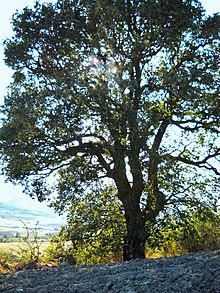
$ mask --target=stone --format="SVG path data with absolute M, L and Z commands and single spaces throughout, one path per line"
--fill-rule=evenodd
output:
M 188 254 L 177 257 L 170 257 L 155 259 L 137 260 L 126 262 L 115 262 L 106 264 L 77 266 L 71 266 L 64 262 L 57 267 L 25 269 L 18 271 L 14 271 L 2 279 L 0 292 L 11 293 L 17 292 L 32 293 L 54 293 L 58 292 L 71 293 L 91 293 L 95 292 L 102 293 L 151 293 L 155 292 L 160 293 L 172 293 L 176 292 L 180 293 L 205 293 L 209 292 L 216 293 L 220 293 L 220 272 L 219 268 L 220 258 L 220 250 L 209 252 Z

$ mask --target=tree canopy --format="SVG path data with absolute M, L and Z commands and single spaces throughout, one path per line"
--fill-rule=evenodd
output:
M 45 181 L 48 176 L 55 174 L 57 179 L 56 190 L 58 194 L 55 205 L 61 213 L 76 198 L 88 191 L 95 190 L 100 183 L 104 185 L 114 184 L 117 190 L 116 195 L 123 205 L 127 229 L 124 252 L 124 260 L 144 257 L 144 244 L 149 235 L 150 228 L 166 209 L 181 213 L 189 206 L 216 205 L 220 174 L 219 165 L 220 100 L 219 95 L 220 17 L 218 13 L 207 18 L 199 1 L 169 0 L 150 0 L 146 1 L 106 0 L 88 1 L 58 0 L 57 3 L 36 3 L 34 8 L 26 8 L 21 12 L 14 15 L 12 20 L 14 36 L 5 41 L 5 63 L 14 70 L 14 79 L 9 88 L 2 111 L 4 117 L 0 131 L 0 141 L 1 157 L 4 163 L 3 172 L 9 180 L 23 184 L 27 193 L 43 201 L 51 195 Z

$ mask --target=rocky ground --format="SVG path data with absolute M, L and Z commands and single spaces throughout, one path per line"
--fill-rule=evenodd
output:
M 1 277 L 1 287 L 0 292 L 24 292 L 29 293 L 33 292 L 40 293 L 51 293 L 62 292 L 67 293 L 71 292 L 75 293 L 80 292 L 90 293 L 95 292 L 102 293 L 107 292 L 142 293 L 172 293 L 176 292 L 183 293 L 220 293 L 220 250 L 216 251 L 208 252 L 156 259 L 137 260 L 126 262 L 118 262 L 93 266 L 87 265 L 73 267 L 63 263 L 56 267 L 50 267 L 38 269 L 27 269 L 19 271 L 13 271 L 10 275 Z

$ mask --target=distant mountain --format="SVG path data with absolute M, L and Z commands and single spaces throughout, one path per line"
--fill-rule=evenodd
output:
M 25 233 L 24 224 L 29 228 L 32 229 L 37 225 L 38 230 L 40 235 L 45 235 L 49 233 L 53 233 L 59 230 L 61 226 L 65 224 L 65 217 L 61 217 L 54 213 L 53 209 L 41 204 L 37 202 L 33 202 L 32 204 L 28 203 L 23 199 L 17 199 L 12 201 L 6 202 L 0 202 L 0 236 L 7 235 L 8 237 L 12 237 L 17 233 Z
M 19 217 L 19 215 L 31 216 L 50 217 L 55 217 L 55 215 L 53 211 L 48 209 L 47 211 L 46 209 L 40 210 L 23 208 L 18 205 L 15 204 L 17 203 L 0 203 L 0 217 L 6 217 L 15 218 Z

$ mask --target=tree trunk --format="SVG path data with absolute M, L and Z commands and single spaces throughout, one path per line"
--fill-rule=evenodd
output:
M 123 261 L 127 261 L 138 258 L 141 259 L 145 258 L 145 245 L 147 238 L 147 233 L 145 225 L 145 219 L 144 215 L 139 206 L 139 200 L 130 200 L 130 201 L 125 204 L 124 204 L 127 229 L 127 233 L 124 244 L 123 253 Z
M 134 239 L 127 240 L 123 248 L 123 261 L 128 261 L 134 259 L 144 259 L 145 257 L 145 244 L 146 240 L 142 239 L 139 237 L 131 237 Z

